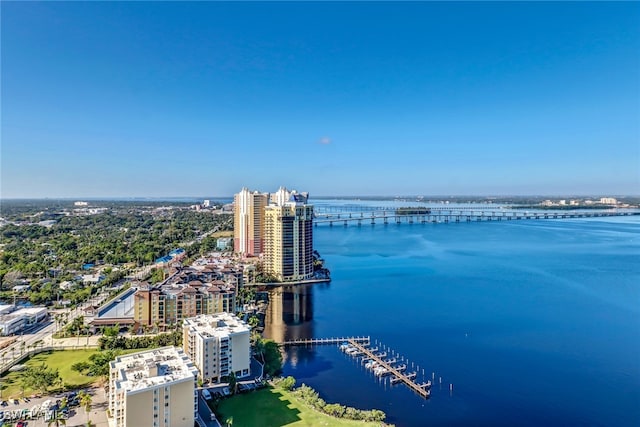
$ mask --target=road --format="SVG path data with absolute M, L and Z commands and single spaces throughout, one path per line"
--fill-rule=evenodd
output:
M 103 292 L 74 309 L 64 309 L 51 312 L 49 320 L 36 325 L 34 330 L 28 333 L 24 333 L 11 345 L 0 350 L 5 356 L 0 364 L 3 369 L 5 365 L 10 365 L 15 360 L 20 358 L 22 354 L 29 351 L 31 345 L 35 346 L 41 343 L 43 347 L 51 346 L 55 346 L 55 342 L 52 336 L 56 329 L 55 323 L 51 318 L 51 314 L 64 313 L 68 313 L 67 325 L 77 317 L 83 315 L 83 310 L 89 306 L 102 304 L 108 297 L 108 292 Z M 15 357 L 11 358 L 12 353 Z

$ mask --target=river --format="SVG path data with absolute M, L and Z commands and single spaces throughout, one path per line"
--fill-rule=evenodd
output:
M 640 426 L 640 222 L 639 218 L 612 218 L 436 224 L 415 224 L 337 227 L 319 226 L 314 229 L 315 248 L 320 252 L 332 274 L 331 284 L 291 287 L 272 290 L 265 334 L 276 339 L 367 335 L 404 356 L 429 378 L 436 378 L 430 400 L 424 400 L 401 385 L 393 387 L 379 380 L 335 347 L 293 348 L 286 353 L 284 373 L 315 388 L 325 400 L 365 409 L 377 408 L 387 412 L 387 421 L 400 427 L 429 426 L 517 426 L 565 425 Z

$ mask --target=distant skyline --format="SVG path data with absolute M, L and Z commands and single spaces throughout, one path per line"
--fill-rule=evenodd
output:
M 1 95 L 0 198 L 57 198 L 230 196 L 244 186 L 270 192 L 283 185 L 315 196 L 422 195 L 639 195 L 640 191 L 640 2 L 417 2 L 395 3 L 373 2 L 256 2 L 1 2 Z

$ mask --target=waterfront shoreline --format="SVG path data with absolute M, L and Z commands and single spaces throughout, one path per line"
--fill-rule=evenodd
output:
M 299 281 L 285 282 L 279 282 L 259 283 L 255 283 L 245 284 L 242 286 L 248 286 L 257 287 L 262 286 L 273 287 L 277 287 L 293 285 L 304 285 L 309 284 L 328 283 L 332 281 L 329 277 L 325 279 L 311 279 Z

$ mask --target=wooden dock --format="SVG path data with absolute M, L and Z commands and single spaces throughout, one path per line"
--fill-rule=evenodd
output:
M 403 375 L 403 373 L 384 360 L 386 354 L 382 357 L 361 344 L 362 341 L 358 341 L 349 339 L 345 341 L 347 342 L 368 358 L 374 360 L 378 365 L 383 367 L 412 390 L 425 399 L 430 397 L 430 389 L 424 385 L 420 385 L 413 381 L 416 375 L 408 374 L 410 375 Z
M 352 337 L 330 338 L 323 338 L 303 339 L 287 341 L 280 343 L 281 346 L 307 346 L 318 345 L 339 344 L 347 342 L 362 343 L 369 345 L 370 343 L 370 336 L 364 337 Z

